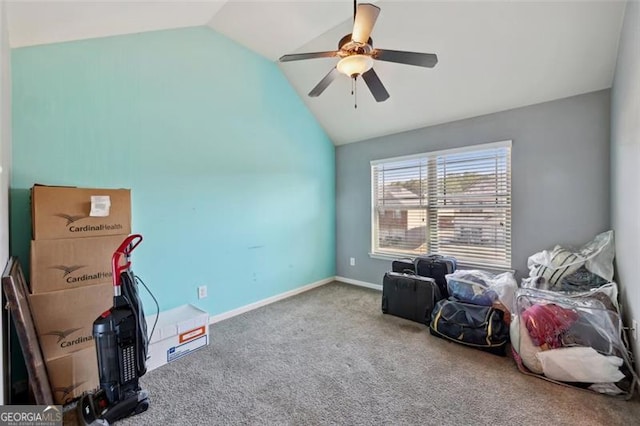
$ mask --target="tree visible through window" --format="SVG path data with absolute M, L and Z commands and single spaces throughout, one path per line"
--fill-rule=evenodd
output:
M 434 253 L 455 256 L 462 263 L 511 268 L 511 141 L 466 148 L 372 162 L 373 225 L 372 253 L 401 256 Z

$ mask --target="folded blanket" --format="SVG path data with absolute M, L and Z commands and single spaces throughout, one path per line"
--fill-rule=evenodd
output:
M 599 353 L 594 349 L 590 347 L 568 347 L 539 352 L 535 355 L 541 363 L 544 375 L 555 380 L 570 382 L 595 383 L 614 383 L 622 380 L 625 376 L 619 369 L 623 362 L 621 358 L 614 356 L 606 356 Z

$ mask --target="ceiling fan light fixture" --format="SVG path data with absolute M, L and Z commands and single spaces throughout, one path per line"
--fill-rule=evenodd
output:
M 429 68 L 433 68 L 438 62 L 437 54 L 373 48 L 371 34 L 380 11 L 378 6 L 366 3 L 358 5 L 357 0 L 353 0 L 354 6 L 354 18 L 353 31 L 340 39 L 337 51 L 311 52 L 285 55 L 280 58 L 280 62 L 284 62 L 318 58 L 341 57 L 337 64 L 309 93 L 309 97 L 317 97 L 341 74 L 345 74 L 352 79 L 352 94 L 355 94 L 355 83 L 356 77 L 360 76 L 377 102 L 383 102 L 389 98 L 389 94 L 372 67 L 374 60 Z
M 359 54 L 355 54 L 342 58 L 338 63 L 336 67 L 340 72 L 350 77 L 354 77 L 363 74 L 372 68 L 373 64 L 373 60 L 371 56 Z

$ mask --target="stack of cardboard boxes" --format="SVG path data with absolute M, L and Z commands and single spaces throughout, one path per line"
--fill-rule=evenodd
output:
M 94 189 L 46 186 L 34 186 L 32 190 L 32 215 L 33 235 L 30 257 L 30 293 L 29 300 L 32 314 L 56 403 L 63 404 L 98 386 L 99 382 L 95 344 L 92 337 L 92 325 L 94 320 L 112 305 L 113 297 L 111 258 L 116 249 L 131 231 L 131 210 L 130 189 Z

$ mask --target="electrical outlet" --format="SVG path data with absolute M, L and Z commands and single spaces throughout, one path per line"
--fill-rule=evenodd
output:
M 350 266 L 355 266 L 355 259 L 356 258 L 352 257 L 350 259 Z
M 637 321 L 634 319 L 632 322 L 632 337 L 634 341 L 637 341 L 638 339 L 638 328 Z
M 201 299 L 206 298 L 207 296 L 207 286 L 205 285 L 203 286 L 199 286 L 198 289 L 198 298 Z

